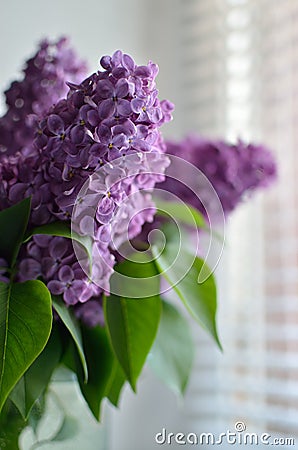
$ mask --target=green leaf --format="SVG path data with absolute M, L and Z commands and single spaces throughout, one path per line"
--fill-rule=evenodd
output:
M 16 284 L 7 284 L 0 282 L 0 411 L 5 401 L 12 389 L 28 368 L 42 351 L 47 343 L 51 331 L 52 323 L 52 314 L 50 293 L 44 284 L 39 281 L 35 280 Z
M 25 237 L 24 242 L 26 242 L 32 238 L 32 236 L 37 235 L 46 235 L 59 236 L 69 238 L 71 238 L 71 229 L 68 223 L 69 222 L 61 221 L 56 221 L 51 223 L 35 227 L 31 229 L 27 232 Z
M 118 266 L 116 270 L 129 277 L 135 278 L 140 278 L 142 282 L 139 287 L 138 296 L 142 298 L 130 298 L 111 295 L 104 300 L 104 305 L 105 317 L 112 346 L 116 356 L 125 374 L 133 389 L 136 390 L 136 383 L 154 340 L 158 327 L 161 311 L 161 302 L 158 294 L 150 297 L 145 297 L 148 292 L 159 292 L 158 285 L 156 286 L 159 280 L 155 266 L 153 262 L 141 263 L 132 262 L 128 260 Z M 146 256 L 139 255 L 141 260 L 146 260 Z M 143 292 L 145 298 L 141 297 Z M 134 285 L 134 281 L 130 284 Z
M 15 205 L 0 212 L 0 253 L 1 257 L 5 258 L 10 266 L 14 265 L 20 247 L 23 241 L 23 237 L 27 226 L 30 213 L 30 208 L 31 202 L 30 198 L 27 198 Z
M 110 278 L 110 291 L 114 294 L 120 295 L 124 297 L 140 299 L 150 297 L 159 294 L 160 277 L 158 272 L 152 259 L 152 255 L 145 252 L 137 252 L 130 255 L 128 259 L 114 267 L 115 271 Z
M 81 366 L 82 365 L 78 365 L 77 372 L 78 379 L 81 391 L 88 405 L 96 420 L 100 420 L 100 412 L 101 402 L 105 395 L 113 367 L 114 358 L 105 328 L 99 326 L 92 328 L 88 328 L 82 325 L 82 333 L 83 341 L 88 367 L 88 372 L 89 374 L 87 383 L 85 384 Z
M 114 359 L 114 362 L 110 378 L 106 390 L 105 395 L 113 405 L 117 407 L 119 402 L 121 392 L 126 380 L 125 374 L 124 373 L 120 365 L 116 359 Z
M 22 418 L 14 404 L 9 400 L 5 404 L 0 415 L 0 449 L 6 450 L 19 450 L 19 446 L 18 441 L 19 441 L 19 437 L 22 431 L 26 426 L 26 422 Z
M 172 232 L 172 228 L 169 227 L 162 230 L 167 234 L 167 243 L 162 252 L 156 246 L 152 246 L 152 251 L 155 257 L 155 263 L 159 272 L 169 283 L 177 293 L 188 311 L 201 326 L 209 332 L 221 350 L 221 345 L 217 334 L 216 323 L 217 297 L 215 280 L 213 274 L 209 273 L 207 279 L 202 283 L 198 283 L 198 277 L 202 270 L 206 270 L 206 265 L 203 260 L 189 253 L 187 246 L 184 241 L 180 242 Z
M 54 442 L 60 441 L 63 441 L 74 437 L 78 432 L 78 423 L 77 419 L 71 416 L 67 415 L 65 415 L 62 422 L 61 426 L 58 431 L 56 435 L 50 440 Z
M 179 223 L 183 225 L 200 228 L 202 230 L 209 233 L 221 243 L 224 244 L 224 235 L 215 230 L 210 228 L 210 225 L 202 213 L 198 210 L 187 203 L 182 201 L 178 202 L 168 201 L 163 200 L 159 197 L 154 197 L 154 201 L 156 205 L 157 209 L 156 215 L 159 216 L 164 217 L 169 219 L 171 217 Z
M 24 243 L 28 241 L 35 235 L 47 235 L 64 237 L 70 239 L 72 239 L 79 243 L 83 247 L 87 254 L 90 261 L 92 260 L 92 241 L 91 237 L 87 236 L 82 236 L 72 231 L 68 223 L 66 222 L 57 221 L 51 223 L 36 227 L 28 231 L 24 239 Z
M 77 348 L 73 340 L 69 335 L 70 339 L 66 339 L 66 344 L 61 363 L 62 363 L 62 366 L 60 367 L 70 374 L 72 374 L 76 373 L 77 369 L 76 360 L 78 353 Z M 84 376 L 84 380 L 87 382 L 85 375 Z M 81 361 L 80 364 L 82 364 Z
M 27 418 L 33 405 L 46 389 L 51 379 L 53 373 L 59 363 L 62 351 L 61 347 L 60 338 L 57 328 L 54 326 L 50 337 L 44 349 L 16 385 L 12 391 L 9 397 L 18 408 L 24 419 L 28 419 Z
M 183 394 L 187 385 L 193 361 L 194 353 L 194 346 L 188 322 L 172 304 L 162 301 L 162 314 L 157 336 L 151 350 L 147 361 L 149 365 L 159 378 L 177 394 Z
M 105 302 L 105 314 L 110 336 L 112 347 L 134 391 L 136 390 L 136 383 L 145 362 L 148 353 L 153 343 L 157 330 L 160 317 L 160 301 L 159 297 L 155 297 L 140 299 L 131 299 L 123 298 L 111 295 Z
M 185 224 L 193 227 L 195 226 L 199 228 L 207 228 L 206 221 L 204 217 L 199 211 L 188 204 L 184 202 L 180 202 L 166 201 L 158 197 L 156 199 L 154 196 L 154 201 L 157 208 L 157 215 L 165 217 L 172 217 L 177 220 Z
M 80 358 L 84 373 L 84 378 L 86 382 L 88 378 L 88 370 L 85 356 L 83 346 L 81 332 L 78 321 L 70 309 L 66 305 L 62 300 L 62 299 L 56 296 L 52 296 L 53 307 L 68 330 L 75 344 Z

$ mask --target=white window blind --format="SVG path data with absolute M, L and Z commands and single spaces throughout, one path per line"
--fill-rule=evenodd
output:
M 208 135 L 223 135 L 230 139 L 240 137 L 264 142 L 275 151 L 279 169 L 279 181 L 274 189 L 241 208 L 229 221 L 227 247 L 218 274 L 220 297 L 219 327 L 225 349 L 224 356 L 218 355 L 205 337 L 196 331 L 198 353 L 185 407 L 188 427 L 194 430 L 206 431 L 231 429 L 237 420 L 243 420 L 251 432 L 268 432 L 275 436 L 295 437 L 298 446 L 298 231 L 297 209 L 298 191 L 295 175 L 298 169 L 297 145 L 298 133 L 298 6 L 297 0 L 200 0 L 180 3 L 183 13 L 184 45 L 183 58 L 190 74 L 185 90 L 188 94 L 185 106 L 185 128 L 195 128 Z

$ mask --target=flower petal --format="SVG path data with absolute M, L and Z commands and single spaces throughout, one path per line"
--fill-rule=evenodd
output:
M 112 99 L 108 99 L 101 102 L 98 107 L 98 114 L 101 119 L 105 119 L 113 115 L 113 114 L 115 110 L 115 104 L 113 100 Z
M 64 283 L 69 283 L 73 280 L 74 276 L 74 273 L 71 267 L 67 266 L 62 266 L 59 271 L 58 274 L 59 280 Z
M 83 127 L 84 126 L 78 125 L 74 127 L 73 127 L 70 132 L 70 136 L 71 142 L 75 144 L 79 144 L 83 142 L 85 134 L 85 131 Z
M 117 101 L 117 111 L 120 116 L 127 117 L 131 114 L 132 111 L 131 106 L 131 102 L 127 100 L 121 99 Z
M 59 237 L 54 237 L 50 243 L 49 246 L 49 252 L 53 259 L 60 259 L 64 256 L 68 249 L 71 250 L 71 246 L 70 246 L 67 238 Z
M 108 80 L 102 80 L 98 81 L 96 86 L 96 90 L 99 96 L 103 99 L 107 99 L 112 97 L 113 96 L 114 88 L 113 84 Z
M 127 81 L 128 80 L 121 78 L 123 79 L 118 80 L 115 87 L 116 96 L 119 98 L 123 98 L 127 96 L 129 92 L 129 85 Z
M 52 280 L 48 282 L 47 286 L 51 293 L 55 295 L 61 295 L 65 290 L 65 285 L 59 281 L 57 280 Z
M 55 114 L 51 114 L 48 118 L 47 121 L 47 125 L 50 132 L 56 135 L 59 135 L 63 133 L 64 129 L 64 123 L 60 116 L 59 116 Z

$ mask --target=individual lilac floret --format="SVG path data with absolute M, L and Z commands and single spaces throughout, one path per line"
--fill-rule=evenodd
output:
M 79 274 L 77 274 L 69 265 L 65 265 L 60 268 L 57 275 L 57 279 L 49 281 L 48 286 L 49 290 L 55 295 L 60 295 L 62 294 L 65 301 L 68 305 L 72 305 L 77 303 L 79 298 L 80 300 L 84 293 L 85 285 L 79 277 L 78 279 Z M 90 298 L 87 294 L 86 299 L 87 300 Z
M 241 141 L 235 144 L 230 144 L 220 140 L 211 140 L 195 135 L 191 135 L 178 142 L 170 141 L 166 142 L 167 149 L 167 153 L 173 155 L 180 157 L 191 163 L 197 168 L 206 176 L 213 186 L 221 202 L 225 215 L 227 215 L 243 200 L 244 196 L 252 193 L 255 189 L 268 186 L 276 177 L 276 165 L 272 154 L 264 145 L 247 144 Z M 208 197 L 208 192 L 201 190 L 201 197 L 204 201 L 205 208 L 200 200 L 195 196 L 193 192 L 181 183 L 168 177 L 165 182 L 160 187 L 174 193 L 180 198 L 187 202 L 198 209 L 205 215 L 211 207 L 212 192 Z M 177 176 L 179 181 L 179 172 Z
M 84 62 L 78 58 L 75 52 L 70 46 L 66 38 L 62 38 L 55 42 L 42 41 L 35 55 L 27 61 L 23 70 L 24 77 L 20 80 L 14 81 L 5 93 L 6 99 L 7 111 L 4 116 L 0 119 L 0 153 L 14 154 L 18 151 L 24 150 L 25 152 L 31 146 L 34 136 L 35 126 L 30 117 L 30 114 L 35 114 L 40 117 L 44 115 L 52 105 L 56 103 L 67 94 L 68 88 L 66 82 L 71 82 L 76 83 L 81 81 L 86 73 L 86 66 Z

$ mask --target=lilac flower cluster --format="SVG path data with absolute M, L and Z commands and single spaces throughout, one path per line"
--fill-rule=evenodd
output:
M 167 148 L 167 153 L 173 155 L 183 158 L 199 169 L 209 180 L 213 186 L 221 202 L 225 215 L 228 215 L 243 199 L 245 195 L 249 195 L 255 189 L 269 185 L 276 177 L 276 165 L 272 154 L 268 149 L 261 145 L 247 144 L 241 141 L 236 144 L 230 144 L 221 140 L 210 140 L 194 134 L 189 136 L 178 142 L 170 141 L 166 142 Z M 199 198 L 196 197 L 193 192 L 184 185 L 168 177 L 161 187 L 164 189 L 174 193 L 179 197 L 201 211 L 204 215 L 211 207 L 212 192 L 205 192 L 205 189 L 201 189 L 200 194 L 206 208 L 203 205 Z M 179 175 L 177 172 L 177 178 L 179 181 Z
M 57 295 L 62 295 L 65 301 L 69 305 L 74 305 L 80 302 L 84 303 L 92 298 L 97 301 L 96 297 L 100 295 L 103 290 L 89 279 L 78 262 L 70 240 L 62 237 L 56 237 L 44 235 L 37 235 L 29 242 L 20 259 L 18 275 L 18 280 L 22 282 L 27 280 L 41 278 L 47 285 L 52 294 Z M 114 261 L 107 249 L 101 253 L 107 263 L 102 267 L 110 273 L 103 273 L 101 265 L 99 268 L 101 277 L 107 281 L 111 273 Z M 94 261 L 94 271 L 97 267 L 97 261 Z M 108 292 L 108 283 L 105 288 Z
M 5 93 L 6 98 L 7 110 L 6 114 L 0 119 L 0 153 L 13 154 L 22 150 L 26 151 L 32 144 L 33 137 L 32 122 L 30 119 L 30 114 L 35 114 L 40 117 L 44 115 L 52 105 L 65 96 L 68 90 L 66 82 L 69 81 L 76 83 L 81 81 L 84 77 L 86 73 L 86 66 L 84 62 L 79 59 L 73 49 L 70 47 L 66 38 L 61 38 L 56 42 L 42 41 L 36 54 L 26 62 L 24 70 L 24 78 L 19 81 L 14 81 Z
M 78 315 L 91 323 L 89 305 L 100 319 L 100 293 L 109 291 L 109 280 L 114 263 L 113 253 L 126 239 L 135 237 L 140 231 L 144 222 L 153 220 L 155 210 L 150 194 L 140 190 L 150 188 L 164 179 L 163 174 L 169 162 L 163 154 L 165 147 L 159 129 L 163 123 L 170 120 L 173 106 L 169 101 L 159 101 L 155 81 L 159 69 L 150 61 L 147 66 L 137 66 L 130 56 L 118 51 L 111 56 L 106 56 L 101 59 L 103 70 L 93 74 L 79 84 L 68 83 L 70 89 L 66 99 L 60 100 L 42 118 L 31 115 L 26 119 L 34 131 L 34 141 L 29 150 L 15 155 L 4 155 L 0 164 L 0 210 L 11 205 L 30 195 L 32 199 L 31 225 L 43 225 L 57 220 L 70 221 L 76 207 L 74 227 L 79 234 L 93 236 L 92 253 L 93 257 L 92 274 L 86 272 L 77 262 L 70 242 L 63 238 L 49 237 L 35 237 L 26 247 L 19 266 L 19 280 L 41 277 L 54 295 L 62 295 L 67 305 L 77 305 Z

